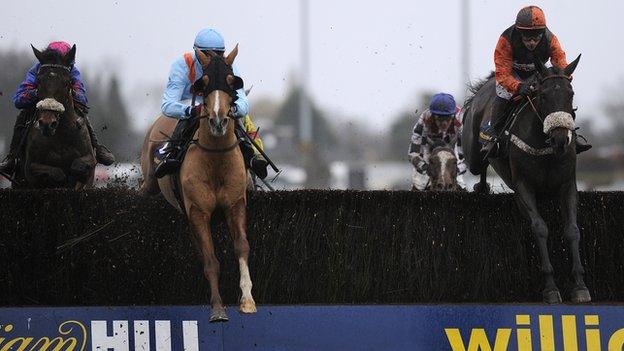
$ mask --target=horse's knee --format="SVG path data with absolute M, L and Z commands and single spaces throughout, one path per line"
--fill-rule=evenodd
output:
M 531 222 L 531 227 L 533 232 L 535 236 L 541 239 L 546 239 L 548 236 L 548 228 L 546 224 L 543 220 L 539 219 L 533 219 Z
M 57 167 L 51 167 L 43 171 L 39 171 L 33 172 L 34 177 L 39 181 L 46 183 L 50 181 L 53 183 L 59 183 L 64 182 L 67 178 L 67 176 L 63 170 Z
M 87 162 L 82 159 L 78 158 L 73 161 L 71 166 L 70 168 L 71 174 L 78 178 L 83 178 L 89 175 L 89 173 L 93 170 L 94 166 L 88 162 Z
M 246 236 L 240 235 L 236 239 L 234 243 L 235 249 L 235 251 L 238 257 L 245 256 L 246 258 L 249 254 L 250 250 L 250 246 Z
M 567 226 L 566 225 L 566 229 L 564 233 L 565 239 L 569 242 L 579 241 L 580 239 L 580 231 L 577 225 L 575 224 L 571 224 Z
M 205 257 L 204 262 L 204 273 L 207 277 L 213 274 L 219 274 L 220 266 L 220 264 L 215 254 L 210 254 Z

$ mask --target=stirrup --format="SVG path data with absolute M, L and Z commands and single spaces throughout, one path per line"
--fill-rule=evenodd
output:
M 154 171 L 154 176 L 157 178 L 161 178 L 165 176 L 173 173 L 177 171 L 181 166 L 182 162 L 176 158 L 164 159 L 160 164 L 158 164 Z

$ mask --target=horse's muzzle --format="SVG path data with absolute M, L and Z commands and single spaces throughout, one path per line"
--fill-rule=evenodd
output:
M 51 136 L 55 135 L 59 122 L 55 120 L 49 123 L 44 123 L 40 120 L 35 123 L 35 128 L 39 129 L 44 136 Z
M 210 118 L 208 119 L 208 123 L 210 128 L 211 134 L 216 137 L 222 137 L 226 134 L 229 121 L 229 118 L 220 118 L 216 117 L 214 118 Z

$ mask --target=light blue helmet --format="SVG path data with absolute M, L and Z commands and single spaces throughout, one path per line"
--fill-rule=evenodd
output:
M 205 28 L 198 33 L 195 39 L 194 44 L 195 49 L 203 50 L 207 50 L 224 51 L 225 49 L 224 40 L 222 35 L 216 30 L 212 28 Z

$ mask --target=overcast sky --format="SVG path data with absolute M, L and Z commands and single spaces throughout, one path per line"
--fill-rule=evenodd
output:
M 143 103 L 138 98 L 151 84 L 164 86 L 171 62 L 191 48 L 196 32 L 207 26 L 214 26 L 223 33 L 229 48 L 239 42 L 240 50 L 237 62 L 247 86 L 254 85 L 252 100 L 267 96 L 282 99 L 299 65 L 299 1 L 291 0 L 234 1 L 96 0 L 32 0 L 27 2 L 3 0 L 0 24 L 0 49 L 13 48 L 28 50 L 30 43 L 43 48 L 50 40 L 65 40 L 78 46 L 77 62 L 82 71 L 94 69 L 120 73 L 124 90 L 136 105 Z M 422 90 L 444 91 L 456 94 L 461 92 L 460 71 L 461 54 L 460 31 L 460 0 L 415 1 L 411 0 L 360 1 L 310 0 L 311 46 L 311 93 L 317 104 L 326 110 L 364 121 L 372 128 L 384 130 L 399 111 L 416 108 L 416 93 Z M 622 23 L 624 1 L 559 1 L 532 1 L 544 9 L 549 27 L 559 38 L 571 62 L 580 52 L 583 56 L 573 82 L 580 115 L 599 115 L 608 92 L 619 93 L 624 77 Z M 480 78 L 493 69 L 493 50 L 502 31 L 514 22 L 517 11 L 528 1 L 472 0 L 470 4 L 471 33 L 470 70 L 471 78 Z M 142 111 L 159 109 L 138 105 L 133 110 L 138 121 L 153 120 Z

